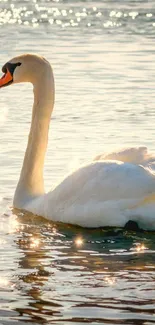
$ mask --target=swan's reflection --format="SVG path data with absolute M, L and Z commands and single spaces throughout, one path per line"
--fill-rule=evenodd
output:
M 103 229 L 93 230 L 84 229 L 60 224 L 52 224 L 42 218 L 36 217 L 28 213 L 22 213 L 18 211 L 12 211 L 16 217 L 16 234 L 15 239 L 17 247 L 20 252 L 16 275 L 15 286 L 19 293 L 19 297 L 24 298 L 19 305 L 19 299 L 14 309 L 19 314 L 15 317 L 20 321 L 30 321 L 42 324 L 63 321 L 67 324 L 71 321 L 80 322 L 79 318 L 73 316 L 79 313 L 84 313 L 83 317 L 91 322 L 95 321 L 90 308 L 93 300 L 94 304 L 92 308 L 99 308 L 101 313 L 106 309 L 108 304 L 112 306 L 113 312 L 118 302 L 118 292 L 123 295 L 131 289 L 134 290 L 131 280 L 138 281 L 142 284 L 143 277 L 149 287 L 149 279 L 146 266 L 150 262 L 148 254 L 145 253 L 147 245 L 147 241 L 143 234 L 129 233 L 122 230 L 107 230 Z M 90 315 L 87 315 L 87 309 L 90 309 Z M 141 277 L 137 276 L 140 271 Z M 153 303 L 150 298 L 150 305 Z M 138 247 L 142 248 L 138 252 Z M 138 289 L 135 288 L 136 295 Z
M 45 230 L 45 221 L 40 228 L 42 219 L 36 218 L 32 215 L 28 213 L 24 214 L 24 220 L 25 224 L 23 224 L 23 215 L 16 210 L 13 211 L 18 217 L 18 221 L 20 232 L 20 238 L 16 240 L 19 248 L 23 253 L 18 266 L 18 280 L 19 280 L 18 284 L 20 292 L 26 296 L 26 300 L 28 297 L 28 303 L 26 307 L 20 308 L 17 307 L 16 309 L 22 318 L 22 320 L 28 318 L 34 322 L 44 323 L 48 322 L 47 319 L 48 317 L 59 313 L 59 308 L 61 305 L 48 300 L 45 300 L 42 295 L 44 286 L 48 281 L 49 277 L 53 277 L 53 283 L 54 281 L 54 273 L 48 270 L 53 262 L 50 260 L 48 255 L 50 248 L 47 243 L 44 232 Z M 46 225 L 46 234 L 48 230 L 48 240 L 50 237 L 50 244 L 51 244 L 56 233 L 56 229 L 53 231 L 53 226 L 48 227 L 48 222 Z M 53 291 L 53 298 L 54 296 L 54 289 Z

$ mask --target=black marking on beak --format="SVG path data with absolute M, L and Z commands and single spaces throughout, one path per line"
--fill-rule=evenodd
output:
M 13 74 L 14 72 L 16 67 L 21 65 L 21 63 L 19 62 L 14 64 L 9 62 L 8 62 L 2 67 L 2 71 L 4 74 L 0 79 L 0 88 L 10 85 L 12 82 L 13 84 Z
M 12 63 L 8 62 L 2 67 L 2 72 L 6 74 L 8 69 L 11 74 L 13 78 L 13 74 L 16 67 L 21 65 L 21 63 L 20 62 L 16 63 Z

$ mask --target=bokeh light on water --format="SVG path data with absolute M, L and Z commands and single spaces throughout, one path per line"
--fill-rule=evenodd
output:
M 11 57 L 26 52 L 36 52 L 46 57 L 53 64 L 56 86 L 56 100 L 49 137 L 49 143 L 45 166 L 45 188 L 50 189 L 67 173 L 76 168 L 79 164 L 94 158 L 97 154 L 115 149 L 120 146 L 139 145 L 147 145 L 151 150 L 155 150 L 155 106 L 155 65 L 154 39 L 155 31 L 155 12 L 154 1 L 70 1 L 63 0 L 55 1 L 38 0 L 30 1 L 0 1 L 1 54 L 0 59 L 1 66 Z M 25 150 L 30 123 L 32 100 L 32 87 L 27 85 L 18 85 L 0 90 L 0 159 L 1 163 L 0 174 L 0 210 L 1 214 L 0 227 L 0 323 L 10 325 L 15 324 L 81 324 L 142 324 L 149 325 L 155 323 L 155 238 L 154 233 L 116 229 L 108 229 L 88 230 L 50 222 L 32 215 L 9 209 L 20 171 Z

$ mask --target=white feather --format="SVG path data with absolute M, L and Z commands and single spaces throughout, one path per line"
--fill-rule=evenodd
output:
M 32 201 L 27 205 L 24 208 L 36 214 L 42 215 L 51 220 L 75 224 L 85 227 L 121 226 L 122 227 L 130 220 L 137 221 L 139 225 L 145 229 L 155 229 L 155 218 L 152 217 L 152 204 L 150 211 L 143 206 L 140 209 L 140 203 L 153 192 L 155 192 L 155 178 L 153 173 L 145 168 L 128 163 L 109 161 L 99 161 L 82 167 L 66 178 L 52 191 Z M 142 219 L 140 219 L 140 211 L 142 215 Z
M 153 165 L 154 162 L 155 164 L 155 157 L 153 154 L 149 153 L 147 147 L 143 146 L 139 146 L 141 147 L 134 147 L 124 148 L 117 151 L 112 152 L 107 154 L 101 154 L 97 156 L 96 156 L 94 160 L 118 160 L 124 162 L 129 162 L 135 164 L 139 164 L 144 166 L 148 166 Z

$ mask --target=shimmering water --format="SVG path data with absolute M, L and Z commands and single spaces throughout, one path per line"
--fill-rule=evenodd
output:
M 10 1 L 0 1 L 0 35 L 1 47 L 0 66 L 15 55 L 27 52 L 35 52 L 45 56 L 52 62 L 56 84 L 56 100 L 49 138 L 49 143 L 45 169 L 45 182 L 48 191 L 67 172 L 98 154 L 122 146 L 143 144 L 148 146 L 153 152 L 155 135 L 154 128 L 155 106 L 155 1 L 123 1 L 73 1 L 69 0 L 41 1 Z M 32 88 L 28 85 L 17 85 L 0 90 L 0 159 L 1 163 L 0 174 L 0 210 L 1 214 L 0 235 L 0 324 L 83 324 L 87 323 L 98 324 L 142 324 L 149 325 L 155 323 L 155 233 L 131 232 L 119 229 L 86 230 L 58 224 L 49 223 L 42 219 L 11 210 L 11 202 L 19 174 L 26 145 L 30 122 L 32 99 Z

